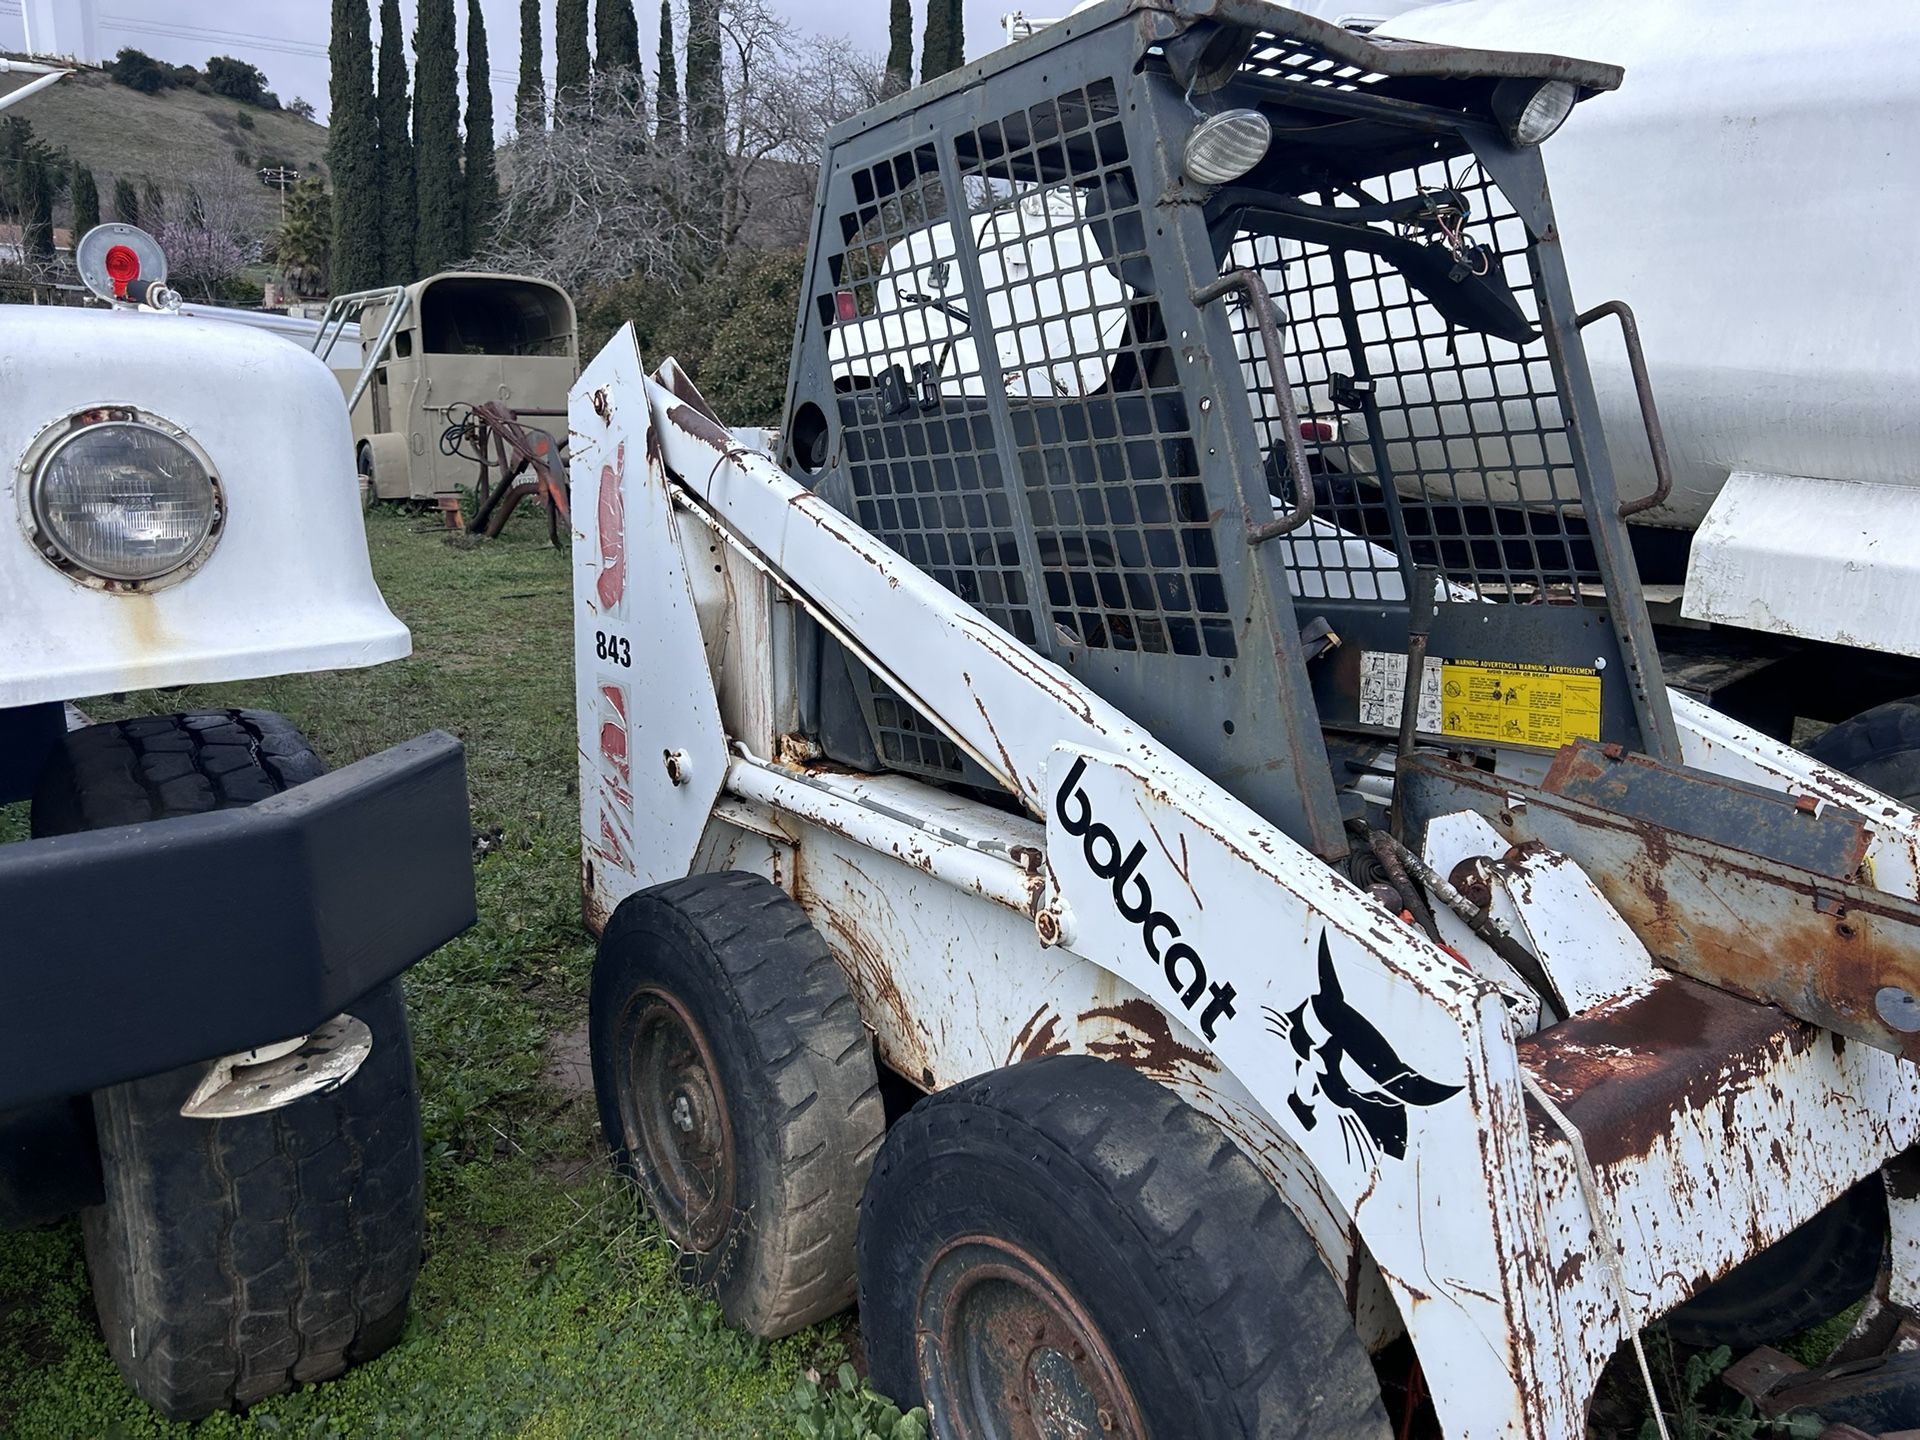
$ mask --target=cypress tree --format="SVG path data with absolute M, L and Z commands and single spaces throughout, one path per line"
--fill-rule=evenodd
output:
M 953 68 L 950 58 L 952 47 L 952 8 L 947 0 L 927 0 L 927 14 L 923 35 L 921 59 L 921 84 L 927 83 Z
M 458 59 L 453 0 L 419 0 L 413 44 L 415 61 L 413 140 L 418 217 L 415 242 L 415 268 L 421 276 L 443 270 L 463 256 L 465 212 L 461 172 L 461 140 L 459 130 Z
M 329 54 L 331 74 L 328 166 L 334 189 L 332 254 L 332 283 L 337 292 L 351 292 L 379 284 L 383 273 L 378 132 L 373 85 L 373 65 L 369 14 L 365 0 L 333 0 Z
M 595 69 L 603 74 L 623 70 L 640 73 L 639 35 L 632 0 L 596 0 L 594 27 L 594 36 L 597 46 Z
M 407 64 L 398 0 L 381 0 L 377 111 L 381 176 L 381 197 L 384 272 L 389 283 L 406 284 L 414 278 L 415 235 L 417 222 L 413 147 L 410 132 Z
M 680 101 L 674 43 L 671 0 L 661 0 L 660 26 L 657 60 L 655 99 L 656 119 L 656 144 L 664 150 L 677 150 L 682 142 Z
M 479 0 L 467 0 L 467 51 L 465 128 L 464 201 L 464 255 L 476 254 L 487 240 L 499 199 L 495 161 L 494 130 L 485 26 Z
M 114 218 L 123 223 L 136 226 L 140 225 L 140 206 L 137 188 L 128 177 L 120 177 L 115 180 L 113 195 Z
M 724 143 L 726 112 L 719 20 L 719 0 L 688 0 L 687 71 L 685 102 L 688 141 L 696 182 L 707 193 L 718 199 L 725 191 L 726 172 Z
M 75 164 L 70 190 L 72 201 L 72 233 L 75 241 L 100 223 L 99 191 L 91 169 Z
M 555 46 L 556 68 L 554 95 L 557 116 L 561 107 L 568 103 L 578 104 L 587 92 L 590 68 L 588 45 L 587 0 L 557 0 L 555 19 Z
M 949 29 L 948 70 L 957 69 L 965 65 L 964 11 L 964 0 L 949 0 Z
M 541 64 L 542 56 L 541 13 L 540 0 L 520 0 L 520 60 L 518 84 L 515 100 L 516 127 L 522 131 L 543 129 L 545 122 L 545 95 Z
M 30 155 L 20 161 L 18 192 L 21 198 L 22 248 L 25 259 L 30 263 L 49 267 L 56 258 L 53 234 L 52 211 L 54 188 L 44 160 Z
M 903 92 L 912 86 L 912 14 L 910 0 L 891 0 L 889 15 L 889 32 L 890 42 L 886 65 L 886 93 L 890 95 Z

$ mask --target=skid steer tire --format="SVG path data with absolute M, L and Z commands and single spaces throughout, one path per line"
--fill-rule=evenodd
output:
M 860 1234 L 860 1312 L 874 1384 L 904 1405 L 928 1405 L 936 1435 L 953 1440 L 1000 1434 L 1043 1434 L 1376 1440 L 1389 1434 L 1377 1381 L 1334 1282 L 1306 1233 L 1271 1185 L 1222 1132 L 1172 1092 L 1130 1069 L 1084 1056 L 1061 1056 L 987 1073 L 923 1100 L 889 1132 L 863 1201 Z
M 615 910 L 602 935 L 590 988 L 590 1045 L 600 1121 L 618 1172 L 632 1181 L 676 1251 L 682 1280 L 713 1293 L 729 1321 L 761 1337 L 778 1337 L 846 1308 L 855 1293 L 855 1230 L 860 1197 L 882 1137 L 885 1119 L 871 1042 L 840 966 L 801 909 L 782 890 L 756 874 L 725 872 L 691 877 L 632 895 Z
M 213 1121 L 184 1118 L 179 1109 L 207 1072 L 204 1062 L 97 1091 L 91 1101 L 106 1199 L 82 1214 L 84 1247 L 102 1334 L 130 1388 L 169 1419 L 195 1419 L 221 1409 L 242 1409 L 301 1384 L 328 1379 L 388 1348 L 400 1335 L 422 1251 L 423 1186 L 417 1085 L 401 986 L 396 979 L 376 988 L 350 1008 L 372 1031 L 372 1053 L 345 1085 L 264 1113 Z M 144 718 L 69 733 L 36 787 L 31 826 L 37 835 L 69 833 L 247 805 L 325 772 L 323 764 L 288 720 L 265 712 L 227 711 Z
M 1885 703 L 1835 725 L 1807 744 L 1806 752 L 1821 763 L 1839 771 L 1910 807 L 1920 803 L 1920 697 Z

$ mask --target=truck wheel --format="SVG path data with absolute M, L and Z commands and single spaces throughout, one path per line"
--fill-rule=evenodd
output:
M 330 1378 L 389 1347 L 400 1335 L 421 1252 L 423 1187 L 417 1088 L 402 991 L 397 980 L 376 988 L 351 1008 L 373 1033 L 373 1052 L 345 1085 L 261 1114 L 212 1121 L 183 1118 L 179 1109 L 207 1070 L 201 1063 L 94 1092 L 92 1099 L 106 1202 L 83 1213 L 84 1245 L 103 1337 L 125 1379 L 142 1398 L 172 1420 L 248 1406 L 300 1384 Z M 289 721 L 260 711 L 225 711 L 139 719 L 71 732 L 39 782 L 31 812 L 34 834 L 68 833 L 246 805 L 321 774 L 325 767 Z
M 785 893 L 758 875 L 726 871 L 677 881 L 632 895 L 615 910 L 601 938 L 589 996 L 591 1058 L 600 1118 L 618 1172 L 632 1179 L 676 1252 L 683 1280 L 712 1292 L 729 1320 L 759 1336 L 778 1337 L 845 1308 L 855 1292 L 855 1225 L 859 1198 L 883 1132 L 883 1110 L 871 1042 L 841 968 L 799 907 Z
M 1806 752 L 1821 763 L 1842 772 L 1909 806 L 1920 804 L 1920 696 L 1881 704 L 1834 726 L 1807 744 Z
M 860 1309 L 874 1384 L 904 1404 L 926 1404 L 941 1438 L 1078 1434 L 1104 1437 L 1311 1437 L 1315 1440 L 1376 1440 L 1389 1434 L 1377 1381 L 1336 1287 L 1302 1226 L 1269 1183 L 1219 1129 L 1170 1091 L 1130 1069 L 1084 1056 L 1061 1055 L 982 1075 L 923 1100 L 888 1133 L 863 1200 L 859 1241 Z
M 1742 1349 L 1792 1336 L 1834 1316 L 1865 1294 L 1874 1283 L 1887 1236 L 1888 1222 L 1884 1185 L 1877 1174 L 1860 1182 L 1787 1236 L 1739 1265 L 1668 1314 L 1668 1330 L 1677 1340 L 1698 1346 L 1728 1345 Z

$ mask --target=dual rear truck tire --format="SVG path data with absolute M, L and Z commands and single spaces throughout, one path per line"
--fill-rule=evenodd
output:
M 331 1378 L 390 1347 L 402 1331 L 422 1248 L 423 1185 L 418 1094 L 403 995 L 397 979 L 367 994 L 351 1010 L 373 1033 L 372 1053 L 344 1085 L 264 1113 L 218 1120 L 185 1119 L 179 1109 L 207 1071 L 204 1062 L 96 1091 L 90 1099 L 105 1202 L 82 1212 L 83 1243 L 102 1335 L 129 1387 L 169 1419 L 194 1419 L 222 1409 L 241 1409 L 301 1384 Z M 89 727 L 67 734 L 35 787 L 31 822 L 34 835 L 66 834 L 248 805 L 320 775 L 326 768 L 297 729 L 277 714 L 238 710 L 151 717 Z

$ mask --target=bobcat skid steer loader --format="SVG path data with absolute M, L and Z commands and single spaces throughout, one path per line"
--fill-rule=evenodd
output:
M 725 427 L 671 361 L 650 376 L 625 331 L 587 367 L 571 402 L 585 912 L 602 939 L 592 987 L 592 1058 L 605 1133 L 695 1281 L 750 1331 L 779 1335 L 857 1301 L 874 1380 L 949 1436 L 1385 1436 L 1423 1386 L 1448 1437 L 1576 1437 L 1608 1360 L 1660 1317 L 1680 1341 L 1750 1343 L 1793 1333 L 1867 1295 L 1850 1354 L 1882 1345 L 1920 1285 L 1920 1183 L 1903 1157 L 1920 1135 L 1920 816 L 1665 689 L 1613 483 L 1537 145 L 1619 70 L 1564 58 L 1373 41 L 1254 0 L 1110 0 L 839 127 L 827 145 L 777 460 Z M 1895 1429 L 1912 1355 L 1800 1376 L 1828 1420 Z M 1321 460 L 1331 445 L 1370 447 L 1370 488 Z M 1435 412 L 1473 395 L 1473 436 L 1443 440 Z

